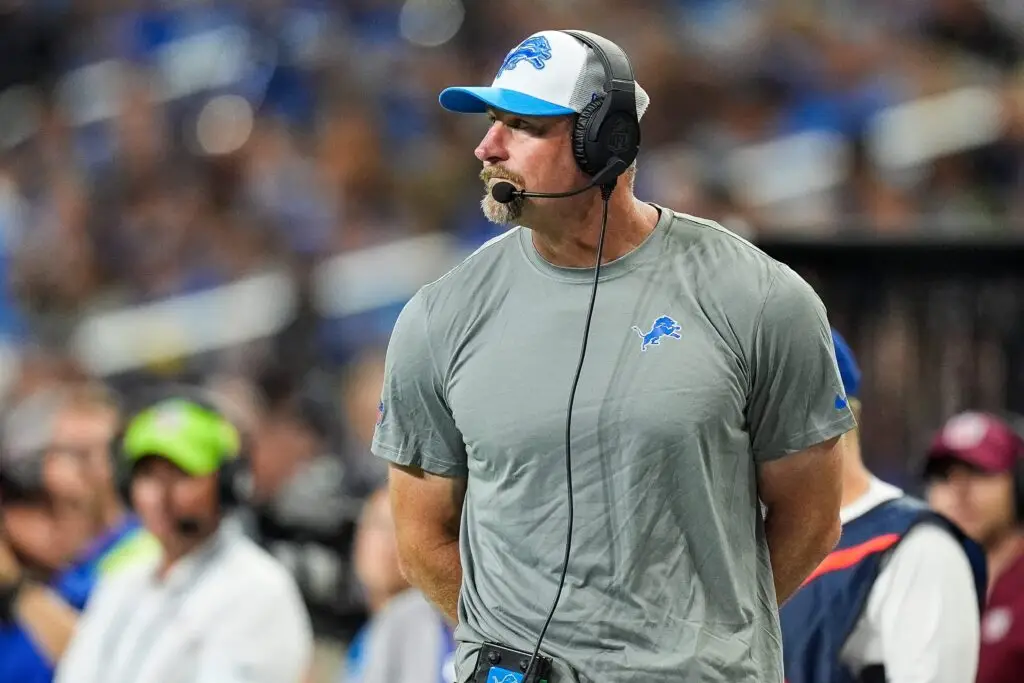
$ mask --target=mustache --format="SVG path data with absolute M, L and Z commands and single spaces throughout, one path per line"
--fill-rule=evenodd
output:
M 495 179 L 504 180 L 508 181 L 514 184 L 518 187 L 523 187 L 525 184 L 523 177 L 519 175 L 501 167 L 494 166 L 485 168 L 480 172 L 479 177 L 485 184 Z

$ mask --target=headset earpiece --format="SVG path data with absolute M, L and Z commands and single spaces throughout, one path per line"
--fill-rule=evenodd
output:
M 604 96 L 595 97 L 577 116 L 572 131 L 572 148 L 577 164 L 584 173 L 592 177 L 605 168 L 616 158 L 622 161 L 622 170 L 628 168 L 638 156 L 641 137 L 639 122 L 636 110 L 635 81 L 633 71 L 628 57 L 622 49 L 607 39 L 584 31 L 567 30 L 563 32 L 576 38 L 591 48 L 601 63 L 605 73 Z
M 131 480 L 132 472 L 124 451 L 124 439 L 129 419 L 123 419 L 117 432 L 112 439 L 108 450 L 111 461 L 111 470 L 116 490 L 123 504 L 130 509 L 132 508 L 131 491 Z

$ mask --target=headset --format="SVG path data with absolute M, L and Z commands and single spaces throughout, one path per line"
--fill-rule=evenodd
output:
M 639 153 L 641 134 L 636 108 L 636 89 L 634 73 L 628 55 L 614 43 L 596 34 L 577 30 L 563 30 L 590 47 L 601 63 L 605 74 L 604 95 L 594 99 L 577 115 L 572 134 L 572 148 L 577 163 L 584 174 L 594 177 L 617 159 L 623 167 L 613 178 L 625 171 L 633 162 Z
M 250 470 L 250 446 L 251 436 L 217 406 L 213 396 L 192 386 L 174 386 L 160 391 L 146 401 L 122 422 L 121 428 L 113 441 L 110 449 L 116 486 L 123 503 L 131 508 L 131 488 L 134 469 L 125 448 L 125 437 L 129 427 L 136 417 L 151 409 L 176 402 L 181 402 L 198 409 L 225 423 L 238 433 L 237 448 L 224 444 L 218 455 L 217 483 L 219 508 L 223 510 L 246 502 L 246 491 Z M 197 535 L 205 526 L 202 520 L 191 518 L 177 519 L 178 530 L 187 535 Z
M 524 671 L 523 680 L 529 683 L 543 642 L 563 590 L 571 551 L 574 511 L 571 460 L 571 419 L 575 396 L 585 358 L 600 275 L 603 246 L 607 224 L 609 199 L 619 176 L 626 171 L 638 155 L 641 137 L 636 107 L 636 87 L 634 74 L 629 58 L 619 46 L 603 37 L 584 31 L 562 30 L 591 48 L 601 63 L 605 74 L 604 95 L 596 97 L 577 115 L 572 132 L 572 147 L 577 166 L 592 179 L 586 186 L 571 191 L 559 193 L 546 193 L 518 190 L 510 183 L 503 181 L 495 184 L 490 194 L 499 203 L 508 203 L 519 197 L 536 197 L 557 198 L 574 196 L 596 186 L 600 188 L 603 205 L 601 230 L 595 257 L 594 278 L 582 337 L 578 362 L 572 382 L 566 413 L 565 436 L 565 460 L 568 506 L 567 527 L 563 561 L 557 590 L 529 661 Z
M 618 178 L 635 161 L 640 149 L 641 131 L 636 109 L 636 87 L 634 73 L 629 58 L 621 48 L 614 43 L 596 34 L 578 30 L 561 30 L 591 48 L 601 64 L 605 75 L 604 96 L 597 96 L 576 115 L 571 136 L 571 144 L 575 160 L 582 172 L 591 177 L 591 181 L 582 187 L 566 192 L 554 193 L 534 192 L 516 188 L 511 183 L 504 181 L 493 184 L 491 196 L 500 203 L 509 203 L 518 198 L 530 197 L 547 198 L 562 198 L 574 196 L 594 187 L 600 187 L 607 208 L 607 202 Z M 602 227 L 602 241 L 606 220 L 606 215 Z

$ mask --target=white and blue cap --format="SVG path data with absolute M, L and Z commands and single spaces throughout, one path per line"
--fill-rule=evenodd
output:
M 549 30 L 536 33 L 524 40 L 507 54 L 490 87 L 450 87 L 441 92 L 438 102 L 447 110 L 462 113 L 484 113 L 490 108 L 524 116 L 557 116 L 579 114 L 594 98 L 606 95 L 604 85 L 607 78 L 601 61 L 591 48 L 571 35 L 560 31 Z M 650 102 L 648 94 L 637 84 L 635 92 L 638 119 L 643 116 Z

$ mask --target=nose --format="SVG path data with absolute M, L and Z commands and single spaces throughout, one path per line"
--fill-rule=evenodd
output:
M 501 121 L 493 123 L 476 148 L 474 152 L 477 159 L 486 164 L 496 164 L 506 161 L 509 157 L 506 142 L 507 130 Z

